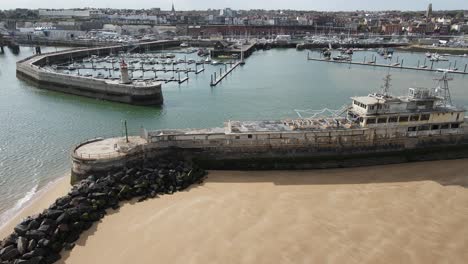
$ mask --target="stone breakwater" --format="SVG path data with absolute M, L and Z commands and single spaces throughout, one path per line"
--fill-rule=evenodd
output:
M 95 48 L 79 49 L 67 50 L 31 56 L 17 62 L 16 67 L 16 73 L 17 77 L 34 84 L 39 88 L 98 99 L 137 105 L 141 105 L 150 106 L 163 104 L 162 83 L 158 82 L 154 82 L 136 81 L 129 84 L 123 84 L 116 80 L 108 80 L 62 73 L 49 69 L 49 65 L 67 63 L 72 58 L 77 61 L 86 57 L 93 56 L 107 56 L 121 52 L 160 50 L 164 47 L 170 47 L 177 46 L 181 43 L 177 41 L 154 41 L 152 42 L 144 42 L 133 45 L 110 46 Z
M 186 189 L 192 184 L 201 182 L 206 173 L 194 164 L 183 160 L 161 160 L 148 164 L 143 167 L 126 168 L 109 172 L 106 174 L 90 176 L 76 184 L 66 196 L 58 198 L 48 209 L 37 215 L 26 218 L 14 228 L 14 232 L 2 241 L 0 245 L 0 264 L 52 264 L 61 258 L 60 251 L 65 250 L 71 250 L 82 233 L 106 215 L 106 209 L 118 209 L 120 202 L 136 198 L 139 202 L 149 198 L 154 198 L 160 195 L 169 194 Z

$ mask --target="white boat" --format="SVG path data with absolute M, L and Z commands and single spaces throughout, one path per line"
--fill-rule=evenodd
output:
M 425 55 L 426 57 L 431 58 L 432 56 L 433 55 L 429 52 L 426 52 Z
M 190 46 L 186 43 L 182 43 L 181 42 L 180 47 L 188 47 Z
M 208 64 L 211 63 L 211 58 L 209 57 L 207 57 L 204 62 Z
M 220 62 L 215 60 L 214 59 L 211 63 L 212 65 L 216 65 L 220 64 Z

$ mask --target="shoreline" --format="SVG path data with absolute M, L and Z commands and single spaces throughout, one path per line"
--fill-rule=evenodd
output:
M 35 192 L 30 200 L 29 200 L 16 212 L 10 217 L 8 221 L 0 225 L 0 240 L 4 239 L 8 235 L 13 232 L 13 228 L 25 217 L 40 213 L 56 200 L 58 198 L 64 195 L 69 191 L 71 187 L 70 183 L 70 176 L 71 175 L 67 174 L 56 179 L 50 182 L 40 189 Z

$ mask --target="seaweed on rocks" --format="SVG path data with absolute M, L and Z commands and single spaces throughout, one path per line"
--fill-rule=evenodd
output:
M 72 250 L 81 233 L 87 230 L 96 222 L 105 217 L 107 209 L 117 209 L 120 202 L 135 199 L 141 202 L 147 199 L 155 198 L 163 194 L 169 194 L 186 189 L 193 184 L 201 182 L 206 173 L 193 163 L 183 160 L 171 160 L 159 160 L 150 165 L 128 168 L 117 171 L 110 172 L 104 175 L 92 175 L 74 185 L 67 195 L 59 198 L 40 214 L 26 218 L 14 228 L 14 232 L 0 242 L 0 264 L 26 263 L 45 264 L 53 263 L 60 259 L 60 251 L 65 250 Z

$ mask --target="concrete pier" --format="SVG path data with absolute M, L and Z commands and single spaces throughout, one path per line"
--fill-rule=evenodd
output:
M 114 54 L 121 51 L 125 52 L 135 47 L 146 49 L 161 47 L 168 47 L 172 45 L 179 45 L 179 41 L 156 41 L 154 42 L 141 43 L 137 45 L 112 46 L 99 48 L 81 49 L 77 49 L 32 56 L 17 62 L 17 77 L 30 81 L 36 84 L 41 88 L 93 98 L 125 103 L 139 105 L 160 105 L 164 102 L 161 87 L 161 83 L 156 81 L 151 82 L 145 81 L 133 81 L 127 85 L 115 80 L 98 79 L 90 77 L 78 76 L 60 73 L 46 69 L 45 66 L 68 62 L 71 58 L 76 60 L 94 55 L 103 56 Z

